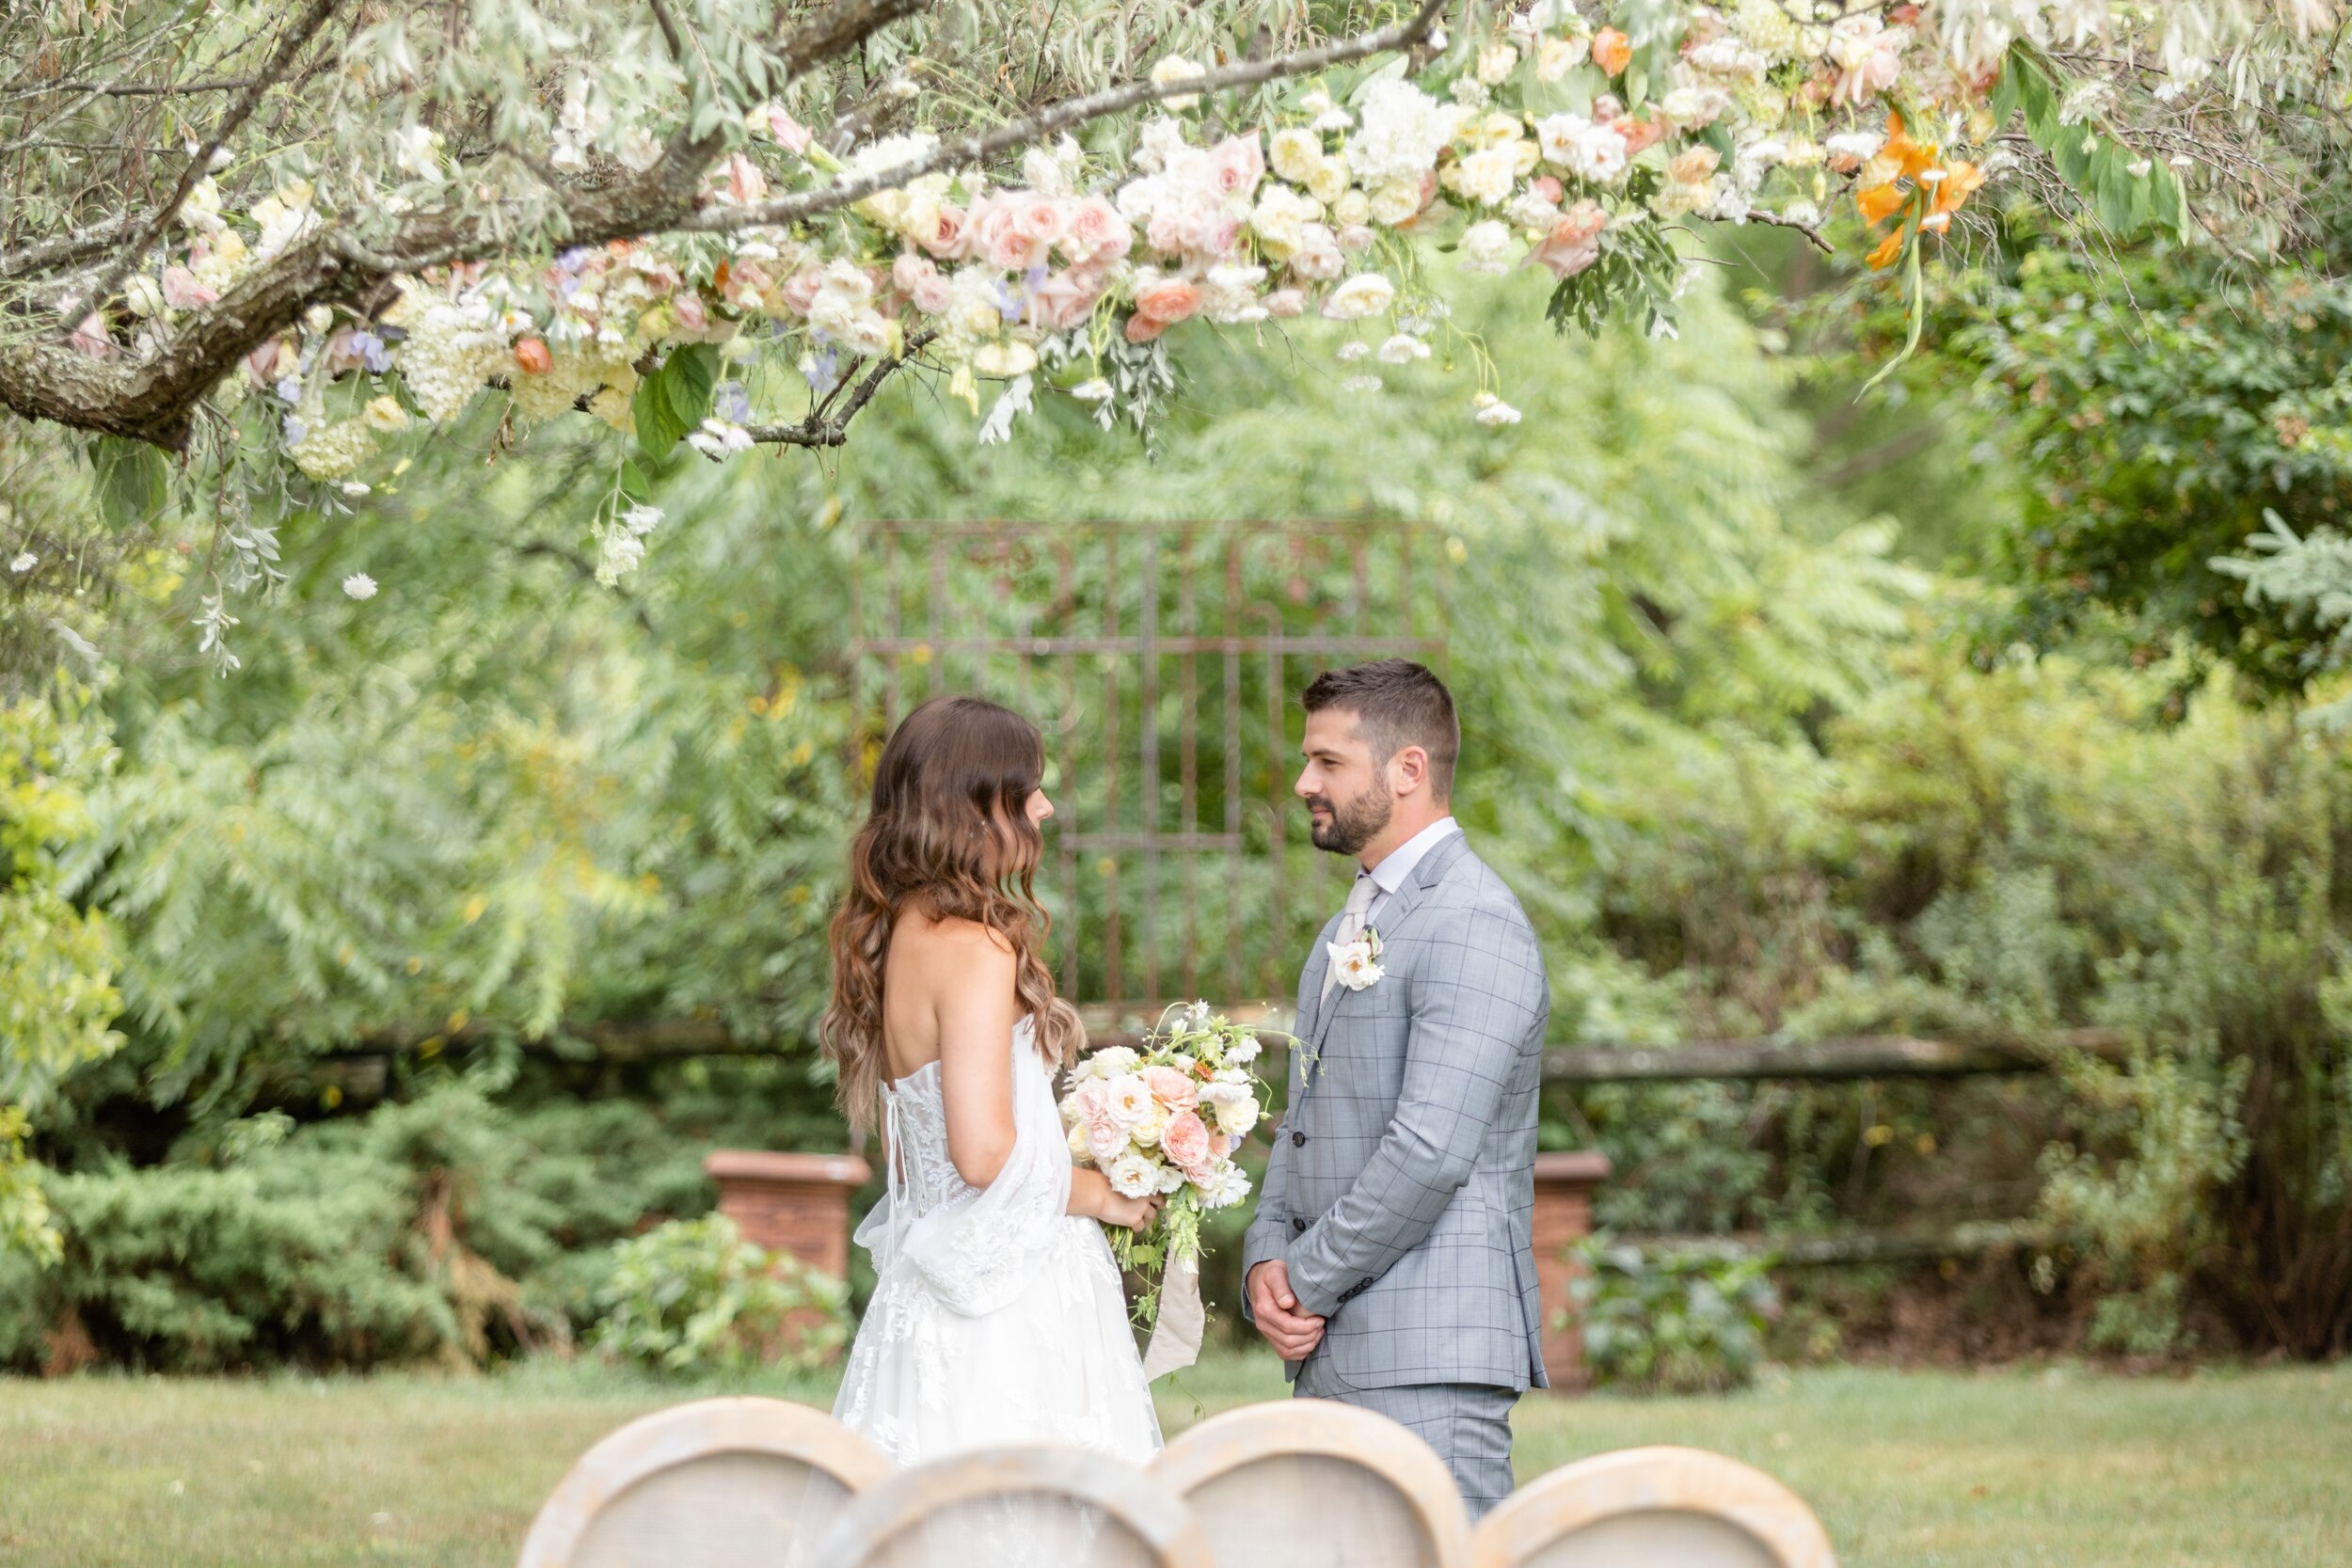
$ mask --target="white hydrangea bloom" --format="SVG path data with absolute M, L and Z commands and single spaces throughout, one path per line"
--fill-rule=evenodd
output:
M 1398 179 L 1416 182 L 1434 167 L 1438 155 L 1473 111 L 1461 105 L 1442 105 L 1406 81 L 1385 77 L 1365 87 L 1360 106 L 1361 123 L 1347 143 L 1347 157 L 1359 179 L 1369 187 Z

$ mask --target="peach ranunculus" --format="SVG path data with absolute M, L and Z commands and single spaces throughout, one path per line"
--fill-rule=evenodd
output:
M 1129 316 L 1124 328 L 1124 337 L 1129 343 L 1138 345 L 1147 344 L 1158 339 L 1166 330 L 1168 324 L 1158 323 L 1139 314 Z
M 1143 286 L 1136 292 L 1136 308 L 1137 317 L 1152 322 L 1162 329 L 1189 318 L 1198 312 L 1201 304 L 1200 290 L 1191 280 L 1181 277 L 1162 277 Z
M 1599 257 L 1599 237 L 1607 223 L 1607 213 L 1594 201 L 1581 199 L 1563 215 L 1521 264 L 1540 264 L 1563 279 L 1589 268 Z
M 1608 76 L 1620 75 L 1631 62 L 1632 50 L 1629 37 L 1619 29 L 1609 27 L 1601 29 L 1594 35 L 1590 52 L 1591 58 Z
M 1073 262 L 1100 264 L 1125 257 L 1133 245 L 1133 231 L 1129 223 L 1107 198 L 1098 195 L 1081 198 L 1073 207 L 1059 245 Z
M 1205 1169 L 1210 1157 L 1210 1133 L 1206 1125 L 1194 1110 L 1179 1110 L 1169 1120 L 1161 1137 L 1160 1147 L 1170 1162 L 1185 1171 L 1188 1176 Z
M 1145 1069 L 1146 1080 L 1155 1099 L 1172 1109 L 1189 1109 L 1198 1103 L 1198 1087 L 1194 1081 L 1175 1069 L 1156 1066 Z
M 513 355 L 518 368 L 527 373 L 535 374 L 546 373 L 551 367 L 551 354 L 546 342 L 537 336 L 521 338 L 514 346 Z
M 1667 129 L 1666 122 L 1658 119 L 1623 117 L 1610 122 L 1610 127 L 1625 140 L 1628 158 L 1637 155 L 1662 138 Z

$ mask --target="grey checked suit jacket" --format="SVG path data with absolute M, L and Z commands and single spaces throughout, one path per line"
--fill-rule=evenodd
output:
M 1543 1386 L 1540 1307 L 1532 1246 L 1533 1180 L 1541 1052 L 1549 1012 L 1549 986 L 1534 934 L 1514 895 L 1456 833 L 1432 849 L 1379 911 L 1383 978 L 1364 990 L 1321 993 L 1337 917 L 1324 928 L 1299 985 L 1299 1039 L 1291 1063 L 1289 1110 L 1279 1129 L 1245 1249 L 1245 1268 L 1282 1258 L 1302 1309 L 1328 1320 L 1315 1355 L 1340 1385 L 1366 1388 L 1438 1384 Z

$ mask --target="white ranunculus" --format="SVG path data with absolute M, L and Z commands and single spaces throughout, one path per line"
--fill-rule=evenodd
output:
M 1307 183 L 1310 173 L 1324 158 L 1322 136 L 1302 127 L 1290 127 L 1274 132 L 1269 140 L 1268 162 L 1273 172 L 1281 179 L 1302 185 Z
M 1504 222 L 1490 219 L 1472 225 L 1465 231 L 1457 252 L 1462 269 L 1472 273 L 1499 275 L 1507 269 L 1507 254 L 1511 242 L 1510 229 Z
M 1343 281 L 1332 290 L 1323 308 L 1323 315 L 1334 320 L 1361 320 L 1388 311 L 1394 299 L 1394 287 L 1383 275 L 1369 272 L 1356 274 Z

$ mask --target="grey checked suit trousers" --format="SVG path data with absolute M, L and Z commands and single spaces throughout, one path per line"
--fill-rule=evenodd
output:
M 1299 1048 L 1292 1053 L 1288 1111 L 1279 1129 L 1245 1247 L 1245 1269 L 1280 1258 L 1303 1309 L 1327 1319 L 1323 1341 L 1306 1361 L 1287 1368 L 1297 1393 L 1371 1407 L 1416 1428 L 1449 1463 L 1475 1518 L 1511 1490 L 1508 1412 L 1519 1390 L 1547 1385 L 1540 1354 L 1541 1316 L 1532 1245 L 1533 1176 L 1541 1053 L 1549 1014 L 1549 985 L 1532 927 L 1512 893 L 1456 833 L 1432 848 L 1379 912 L 1383 977 L 1368 989 L 1321 994 L 1336 917 L 1321 935 L 1299 985 Z

